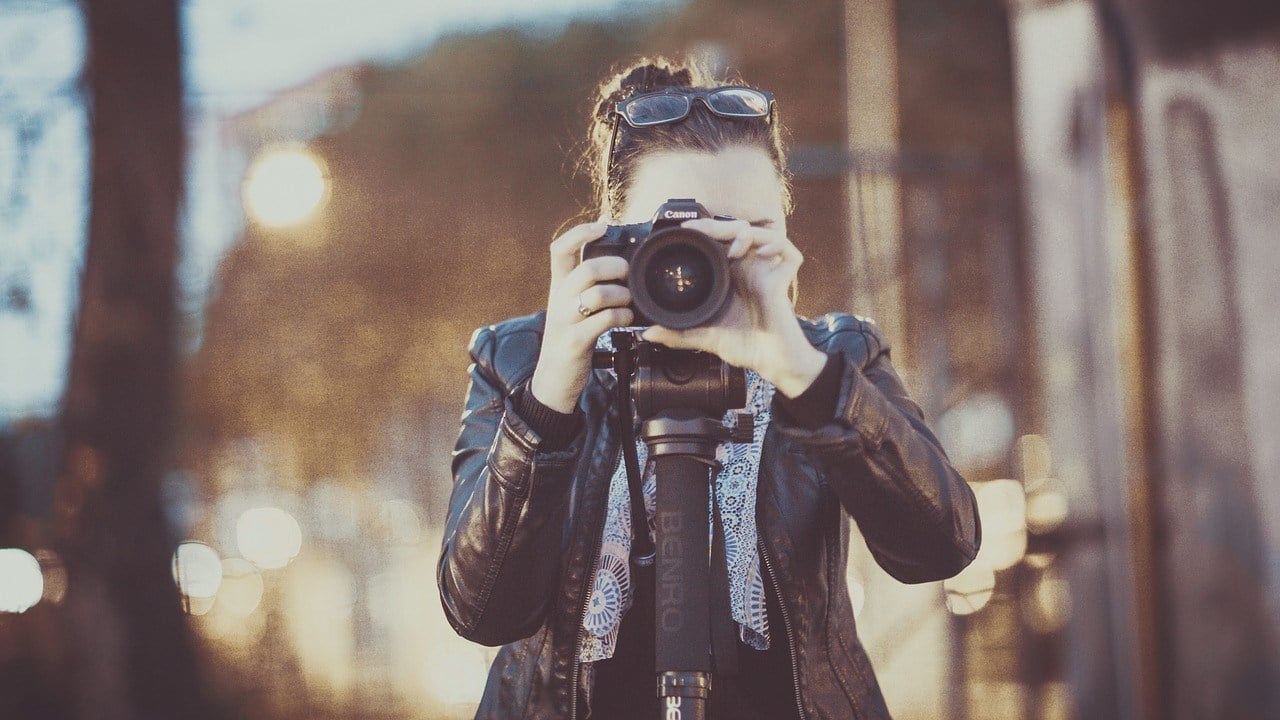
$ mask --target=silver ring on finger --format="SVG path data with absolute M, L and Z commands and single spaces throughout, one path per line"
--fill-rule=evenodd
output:
M 588 317 L 595 311 L 586 307 L 583 302 L 581 293 L 578 294 L 578 303 L 577 312 L 584 318 Z

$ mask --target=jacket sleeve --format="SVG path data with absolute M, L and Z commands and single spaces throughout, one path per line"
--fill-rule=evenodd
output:
M 889 574 L 905 584 L 943 580 L 962 571 L 976 556 L 982 535 L 973 491 L 952 465 L 935 436 L 924 423 L 922 410 L 911 400 L 890 361 L 889 347 L 873 323 L 849 317 L 857 326 L 837 329 L 826 352 L 839 354 L 840 377 L 835 416 L 817 428 L 802 427 L 783 412 L 775 414 L 782 431 L 810 453 L 825 474 L 840 503 L 856 521 L 875 559 Z
M 494 370 L 495 334 L 493 328 L 480 328 L 471 339 L 470 381 L 459 434 L 452 456 L 453 487 L 437 573 L 440 596 L 446 616 L 458 635 L 492 647 L 531 636 L 542 624 L 549 607 L 559 569 L 572 478 L 584 439 L 580 431 L 568 448 L 552 452 L 540 450 L 541 439 L 514 410 L 512 391 Z

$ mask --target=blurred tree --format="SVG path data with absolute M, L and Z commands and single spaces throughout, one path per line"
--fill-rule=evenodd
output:
M 93 141 L 89 238 L 62 421 L 62 469 L 57 488 L 58 530 L 70 580 L 63 614 L 72 716 L 85 719 L 198 718 L 203 714 L 194 659 L 170 569 L 174 543 L 167 530 L 160 501 L 160 484 L 168 461 L 173 405 L 176 227 L 183 177 L 182 93 L 177 4 L 174 0 L 105 1 L 86 3 Z

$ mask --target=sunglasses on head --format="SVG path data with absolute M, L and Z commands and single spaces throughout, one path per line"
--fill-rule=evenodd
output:
M 699 100 L 715 115 L 730 118 L 765 118 L 771 115 L 774 99 L 772 92 L 736 86 L 726 86 L 710 89 L 696 89 L 674 88 L 634 96 L 617 103 L 614 111 L 635 129 L 679 121 L 688 116 L 695 100 Z
M 636 95 L 618 102 L 614 109 L 614 119 L 607 158 L 608 164 L 606 174 L 611 183 L 614 168 L 618 134 L 621 123 L 618 118 L 637 129 L 678 122 L 686 118 L 691 111 L 695 100 L 701 101 L 709 111 L 718 116 L 735 119 L 758 118 L 771 118 L 774 102 L 774 95 L 767 91 L 738 86 L 725 86 L 711 89 L 669 88 L 660 91 Z

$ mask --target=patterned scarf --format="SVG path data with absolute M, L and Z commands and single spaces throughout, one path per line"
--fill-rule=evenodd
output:
M 769 628 L 758 547 L 755 511 L 758 472 L 764 434 L 770 421 L 770 405 L 775 388 L 752 370 L 746 370 L 748 401 L 746 411 L 754 415 L 754 435 L 751 444 L 722 440 L 716 456 L 723 465 L 715 480 L 715 491 L 724 533 L 731 611 L 743 643 L 761 651 L 769 647 Z M 624 462 L 619 462 L 610 483 L 602 546 L 584 626 L 585 631 L 579 659 L 587 663 L 612 657 L 622 619 L 633 603 L 629 561 L 632 535 L 631 504 Z M 656 480 L 645 442 L 637 438 L 638 462 L 643 471 L 643 491 L 650 537 L 654 534 L 653 521 L 656 505 Z M 597 339 L 597 349 L 613 351 L 608 331 Z M 724 423 L 731 427 L 739 411 L 731 410 L 725 414 Z

